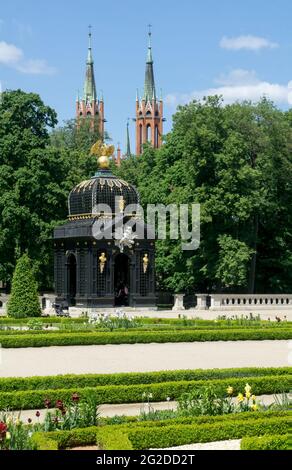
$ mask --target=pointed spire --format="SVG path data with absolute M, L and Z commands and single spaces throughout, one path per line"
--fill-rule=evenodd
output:
M 148 26 L 149 29 L 148 34 L 148 44 L 147 59 L 146 63 L 153 63 L 152 53 L 151 36 L 152 35 L 151 28 L 153 26 L 149 25 Z
M 91 25 L 88 26 L 89 30 L 89 34 L 88 32 L 89 40 L 88 49 L 87 64 L 93 64 L 92 49 L 92 40 Z
M 126 157 L 131 157 L 131 148 L 130 143 L 129 126 L 129 117 L 127 121 L 126 138 L 127 145 L 126 150 Z
M 85 102 L 91 102 L 92 100 L 96 100 L 96 89 L 94 73 L 94 63 L 92 55 L 92 45 L 91 41 L 92 35 L 91 30 L 91 26 L 89 26 L 89 34 L 88 32 L 89 40 L 88 53 L 87 57 L 86 68 L 86 76 L 84 86 L 84 98 L 83 98 Z
M 153 62 L 152 53 L 151 37 L 152 35 L 151 29 L 151 25 L 148 25 L 149 29 L 148 34 L 149 39 L 148 40 L 148 47 L 146 64 L 145 77 L 144 94 L 144 98 L 146 102 L 154 100 L 156 100 L 156 94 L 154 76 Z

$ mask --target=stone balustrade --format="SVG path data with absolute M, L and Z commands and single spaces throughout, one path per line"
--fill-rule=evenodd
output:
M 236 311 L 253 309 L 254 310 L 272 310 L 279 309 L 283 310 L 288 309 L 292 309 L 292 294 L 256 294 L 252 295 L 248 294 L 212 294 L 209 296 L 206 294 L 197 294 L 197 303 L 196 310 L 204 310 L 208 309 L 207 302 L 207 298 L 210 297 L 210 310 L 219 310 L 226 311 L 231 310 Z

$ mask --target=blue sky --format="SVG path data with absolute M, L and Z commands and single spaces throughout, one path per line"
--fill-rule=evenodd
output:
M 18 88 L 39 93 L 45 102 L 56 109 L 60 121 L 74 117 L 77 90 L 83 87 L 87 49 L 87 28 L 90 23 L 93 29 L 93 48 L 97 89 L 104 92 L 107 129 L 115 145 L 119 140 L 125 148 L 125 133 L 127 117 L 134 118 L 136 88 L 143 90 L 144 75 L 147 41 L 147 23 L 153 24 L 153 49 L 156 84 L 158 90 L 162 88 L 165 101 L 166 133 L 171 127 L 171 117 L 177 105 L 209 93 L 222 92 L 228 102 L 245 98 L 256 100 L 265 93 L 280 106 L 285 108 L 292 104 L 292 65 L 292 2 L 288 0 L 273 2 L 266 0 L 151 0 L 145 2 L 130 0 L 86 0 L 82 1 L 68 0 L 41 2 L 34 0 L 16 0 L 9 2 L 2 0 L 0 12 L 0 81 L 4 90 Z M 134 123 L 131 123 L 132 150 L 134 148 Z

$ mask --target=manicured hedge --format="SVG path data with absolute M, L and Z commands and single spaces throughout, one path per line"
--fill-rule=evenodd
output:
M 53 324 L 62 323 L 83 323 L 88 321 L 88 318 L 86 317 L 70 318 L 66 317 L 48 316 L 50 317 L 42 316 L 37 318 L 38 322 L 39 320 L 41 321 L 45 324 L 50 324 L 55 323 Z M 0 325 L 22 325 L 24 326 L 33 319 L 36 317 L 24 318 L 13 318 L 5 316 L 1 316 L 3 317 L 0 317 Z M 0 299 L 1 301 L 1 296 Z
M 41 432 L 37 432 L 32 436 L 32 440 L 37 447 L 38 450 L 55 450 L 69 448 L 76 446 L 84 446 L 89 445 L 96 444 L 96 437 L 97 427 L 87 427 L 89 428 L 75 429 L 68 431 L 46 432 L 48 433 Z
M 52 346 L 83 345 L 127 344 L 144 343 L 191 342 L 216 341 L 262 340 L 269 340 L 292 339 L 292 329 L 278 329 L 255 330 L 248 329 L 228 330 L 221 330 L 177 331 L 139 332 L 135 331 L 98 333 L 98 332 L 77 333 L 73 332 L 67 334 L 61 333 L 43 334 L 33 335 L 29 334 L 12 336 L 0 334 L 0 343 L 3 348 L 37 347 Z
M 128 438 L 128 433 L 134 429 L 143 429 L 147 432 L 148 429 L 166 429 L 170 426 L 193 426 L 197 427 L 214 426 L 220 426 L 228 424 L 234 425 L 237 423 L 248 423 L 251 421 L 256 424 L 264 421 L 271 422 L 271 420 L 286 420 L 292 413 L 280 411 L 269 411 L 267 412 L 246 412 L 238 414 L 234 414 L 217 416 L 204 416 L 189 418 L 177 418 L 170 420 L 139 422 L 137 421 L 133 422 L 133 418 L 127 418 L 132 424 L 111 425 L 74 429 L 70 431 L 42 432 L 34 434 L 33 439 L 39 450 L 53 450 L 62 449 L 75 446 L 89 445 L 97 443 L 106 449 L 126 449 L 131 448 L 131 444 Z
M 291 434 L 286 434 L 282 435 L 273 435 L 249 437 L 244 437 L 241 442 L 241 447 L 240 445 L 241 450 L 291 450 L 292 446 L 291 438 Z
M 164 401 L 169 397 L 174 400 L 178 399 L 183 393 L 192 391 L 206 386 L 206 380 L 199 380 L 195 381 L 177 381 L 147 384 L 121 385 L 110 385 L 91 387 L 39 390 L 12 391 L 8 392 L 0 392 L 0 409 L 10 408 L 10 410 L 43 408 L 43 403 L 46 398 L 50 399 L 53 407 L 55 402 L 60 399 L 64 401 L 70 400 L 73 393 L 77 392 L 81 397 L 90 394 L 95 396 L 99 404 L 130 403 L 134 403 L 141 402 L 143 393 L 152 394 L 151 401 L 155 402 L 160 401 Z M 266 377 L 256 377 L 232 378 L 207 381 L 209 385 L 213 385 L 218 394 L 226 395 L 226 388 L 231 384 L 235 393 L 242 391 L 247 381 L 251 385 L 253 393 L 257 395 L 287 392 L 291 389 L 292 383 L 292 379 L 291 375 L 285 375 L 275 376 L 271 375 Z
M 282 418 L 275 418 L 254 420 L 252 418 L 243 422 L 240 421 L 200 425 L 173 425 L 164 427 L 144 428 L 136 429 L 132 427 L 128 433 L 128 437 L 133 449 L 163 448 L 188 444 L 218 441 L 228 439 L 239 439 L 246 435 L 251 436 L 255 436 L 267 434 L 276 434 L 287 433 L 292 420 L 287 417 Z
M 250 377 L 273 376 L 287 375 L 292 374 L 292 367 L 282 367 L 280 368 L 244 368 L 214 369 L 180 370 L 138 373 L 91 374 L 87 374 L 75 375 L 71 374 L 52 376 L 16 377 L 0 378 L 0 392 L 32 390 L 45 390 L 52 389 L 94 387 L 108 385 L 122 385 L 145 384 L 178 381 L 189 381 L 217 379 L 228 379 L 245 378 L 248 380 Z

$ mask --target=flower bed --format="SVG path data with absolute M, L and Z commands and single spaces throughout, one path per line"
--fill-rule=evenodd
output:
M 77 333 L 68 333 L 30 334 L 6 335 L 0 333 L 0 342 L 3 348 L 43 347 L 48 346 L 90 345 L 123 344 L 149 343 L 186 342 L 221 341 L 264 340 L 277 340 L 292 339 L 292 329 L 280 329 L 273 328 L 269 329 L 247 329 L 227 330 L 171 331 L 146 332 L 140 331 L 109 332 L 101 333 L 97 332 Z
M 4 409 L 8 407 L 12 410 L 23 409 L 33 409 L 42 407 L 45 399 L 48 398 L 52 403 L 59 399 L 64 400 L 68 400 L 73 393 L 77 392 L 81 397 L 85 394 L 89 393 L 96 397 L 98 404 L 133 403 L 140 402 L 143 394 L 152 394 L 152 401 L 165 401 L 168 396 L 175 401 L 184 393 L 190 392 L 206 386 L 206 380 L 179 380 L 153 383 L 126 385 L 106 385 L 93 387 L 83 386 L 77 386 L 73 388 L 52 389 L 26 390 L 0 392 L 0 409 Z M 235 394 L 242 390 L 248 380 L 253 389 L 253 393 L 257 395 L 266 394 L 273 394 L 287 392 L 291 389 L 292 383 L 292 376 L 288 375 L 271 375 L 260 377 L 238 377 L 232 379 L 232 386 Z M 229 378 L 209 380 L 208 383 L 218 393 L 224 394 L 231 381 L 229 376 Z

